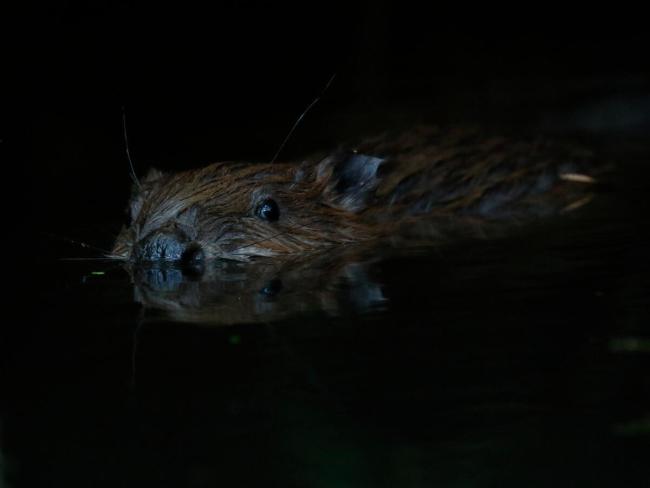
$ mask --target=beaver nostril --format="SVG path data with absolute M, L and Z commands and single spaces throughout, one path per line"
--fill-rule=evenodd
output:
M 181 261 L 186 264 L 194 264 L 202 262 L 205 260 L 205 254 L 202 248 L 197 244 L 195 243 L 188 246 L 183 252 L 181 257 Z
M 200 279 L 205 270 L 205 254 L 202 248 L 197 243 L 193 243 L 187 246 L 181 257 L 181 264 L 183 272 L 183 275 L 189 278 Z

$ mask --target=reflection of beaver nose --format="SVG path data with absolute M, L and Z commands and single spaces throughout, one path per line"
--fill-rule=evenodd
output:
M 156 232 L 149 235 L 139 242 L 136 247 L 134 256 L 136 261 L 179 261 L 182 259 L 188 243 L 188 239 L 184 234 L 176 233 Z

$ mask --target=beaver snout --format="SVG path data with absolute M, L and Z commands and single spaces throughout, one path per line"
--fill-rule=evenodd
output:
M 204 252 L 198 244 L 191 241 L 183 232 L 154 232 L 143 239 L 137 244 L 132 257 L 138 262 L 169 261 L 188 263 L 198 262 L 204 260 Z

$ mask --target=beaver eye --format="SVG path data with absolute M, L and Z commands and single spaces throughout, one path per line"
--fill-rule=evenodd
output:
M 266 220 L 270 222 L 274 222 L 278 220 L 280 216 L 280 210 L 278 204 L 272 199 L 264 199 L 260 204 L 257 209 L 256 215 L 260 218 Z

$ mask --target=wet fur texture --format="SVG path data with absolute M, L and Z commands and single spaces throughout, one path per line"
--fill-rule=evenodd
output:
M 112 251 L 113 257 L 136 261 L 143 245 L 163 235 L 182 236 L 183 246 L 198 246 L 206 258 L 223 258 L 246 260 L 256 256 L 275 256 L 305 253 L 343 244 L 390 236 L 423 220 L 436 235 L 445 235 L 445 229 L 466 229 L 489 226 L 498 222 L 521 222 L 575 207 L 584 199 L 587 185 L 567 180 L 563 175 L 581 172 L 590 167 L 590 155 L 582 150 L 541 141 L 531 143 L 486 136 L 478 129 L 443 129 L 421 127 L 398 134 L 384 134 L 294 163 L 257 164 L 221 162 L 199 169 L 170 174 L 152 170 L 135 193 L 130 204 L 131 224 L 120 232 Z M 257 209 L 264 199 L 273 199 L 280 208 L 280 218 L 272 223 L 258 217 Z

